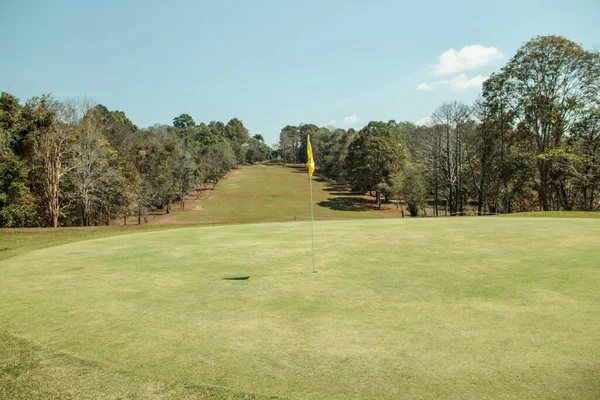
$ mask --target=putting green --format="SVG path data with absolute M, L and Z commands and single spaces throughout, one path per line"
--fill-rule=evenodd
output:
M 600 223 L 593 219 L 497 218 L 365 220 L 316 223 L 316 250 L 317 274 L 311 274 L 310 225 L 304 222 L 187 228 L 105 238 L 42 249 L 0 261 L 0 323 L 2 329 L 21 338 L 127 373 L 169 382 L 222 386 L 239 391 L 286 397 L 317 398 L 556 398 L 560 397 L 593 398 L 600 390 Z

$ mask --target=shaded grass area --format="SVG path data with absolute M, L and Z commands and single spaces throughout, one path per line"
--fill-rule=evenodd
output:
M 152 232 L 80 242 L 24 253 L 0 262 L 3 284 L 0 294 L 0 325 L 5 331 L 0 349 L 0 388 L 12 398 L 30 398 L 41 392 L 49 399 L 65 384 L 63 398 L 179 398 L 183 397 L 232 398 L 240 393 L 260 393 L 267 396 L 338 399 L 357 398 L 595 398 L 600 391 L 600 302 L 597 245 L 600 241 L 600 227 L 593 219 L 471 218 L 329 221 L 316 223 L 317 274 L 311 274 L 310 225 L 303 222 L 191 228 Z

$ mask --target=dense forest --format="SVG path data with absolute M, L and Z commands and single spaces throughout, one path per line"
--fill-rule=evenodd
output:
M 109 225 L 112 219 L 136 216 L 139 224 L 146 220 L 148 213 L 161 210 L 169 214 L 172 203 L 178 202 L 181 209 L 185 207 L 185 195 L 191 191 L 214 187 L 227 172 L 243 163 L 254 163 L 270 159 L 271 151 L 260 134 L 252 137 L 239 119 L 235 118 L 226 123 L 216 122 L 196 124 L 190 115 L 183 114 L 173 119 L 173 126 L 157 125 L 141 130 L 121 111 L 113 111 L 85 100 L 59 101 L 48 95 L 33 98 L 21 105 L 16 97 L 3 92 L 0 98 L 0 227 L 61 226 Z
M 412 215 L 418 215 L 428 205 L 435 215 L 463 215 L 472 210 L 480 214 L 536 210 L 600 210 L 600 55 L 562 37 L 543 36 L 534 38 L 522 46 L 506 65 L 484 82 L 481 95 L 472 106 L 457 102 L 442 103 L 433 113 L 429 124 L 421 127 L 409 122 L 371 122 L 359 131 L 305 124 L 283 127 L 277 147 L 273 151 L 259 134 L 252 137 L 239 119 L 196 124 L 187 113 L 174 118 L 172 125 L 156 125 L 141 130 L 121 111 L 114 111 L 86 100 L 59 101 L 49 95 L 31 98 L 22 104 L 11 94 L 3 92 L 0 98 L 0 227 L 104 225 L 115 219 L 135 216 L 141 224 L 149 213 L 161 210 L 168 213 L 175 202 L 185 209 L 185 195 L 191 191 L 214 187 L 227 172 L 241 164 L 261 162 L 275 158 L 284 163 L 306 163 L 306 137 L 310 135 L 319 174 L 349 185 L 356 192 L 372 192 L 377 205 L 396 198 L 406 203 Z
M 348 184 L 357 192 L 373 191 L 376 203 L 397 199 L 406 202 L 412 215 L 417 215 L 427 204 L 435 215 L 463 215 L 469 212 L 481 214 L 539 210 L 600 210 L 600 55 L 562 37 L 543 36 L 534 38 L 522 46 L 501 70 L 493 74 L 484 82 L 481 95 L 471 106 L 456 101 L 442 104 L 432 113 L 428 126 L 417 126 L 409 122 L 372 122 L 359 131 L 323 128 L 310 124 L 287 126 L 281 130 L 278 153 L 287 162 L 306 162 L 306 136 L 310 134 L 318 170 L 322 175 Z

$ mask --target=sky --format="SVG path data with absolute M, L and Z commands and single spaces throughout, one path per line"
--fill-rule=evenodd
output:
M 262 134 L 270 145 L 276 143 L 282 126 L 304 123 L 359 129 L 371 120 L 427 122 L 427 118 L 441 102 L 457 100 L 470 103 L 478 97 L 482 82 L 490 73 L 499 70 L 523 43 L 538 35 L 558 34 L 589 48 L 600 48 L 599 0 L 506 0 L 501 2 L 479 1 L 354 1 L 350 0 L 258 1 L 61 1 L 0 0 L 0 90 L 14 94 L 23 102 L 35 95 L 51 93 L 58 99 L 86 97 L 113 110 L 122 110 L 141 128 L 158 123 L 171 124 L 174 117 L 187 112 L 196 122 L 240 118 L 253 134 Z

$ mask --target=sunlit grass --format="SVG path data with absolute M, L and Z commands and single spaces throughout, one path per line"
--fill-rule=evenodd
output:
M 22 253 L 1 261 L 0 322 L 9 346 L 0 347 L 0 393 L 11 393 L 10 398 L 55 397 L 72 397 L 235 398 L 249 393 L 296 398 L 592 398 L 600 392 L 600 344 L 597 333 L 600 329 L 599 257 L 600 225 L 591 219 L 574 219 L 473 217 L 465 218 L 338 221 L 317 222 L 317 274 L 311 274 L 310 227 L 306 222 L 197 227 L 104 238 Z M 248 276 L 247 281 L 223 279 Z

